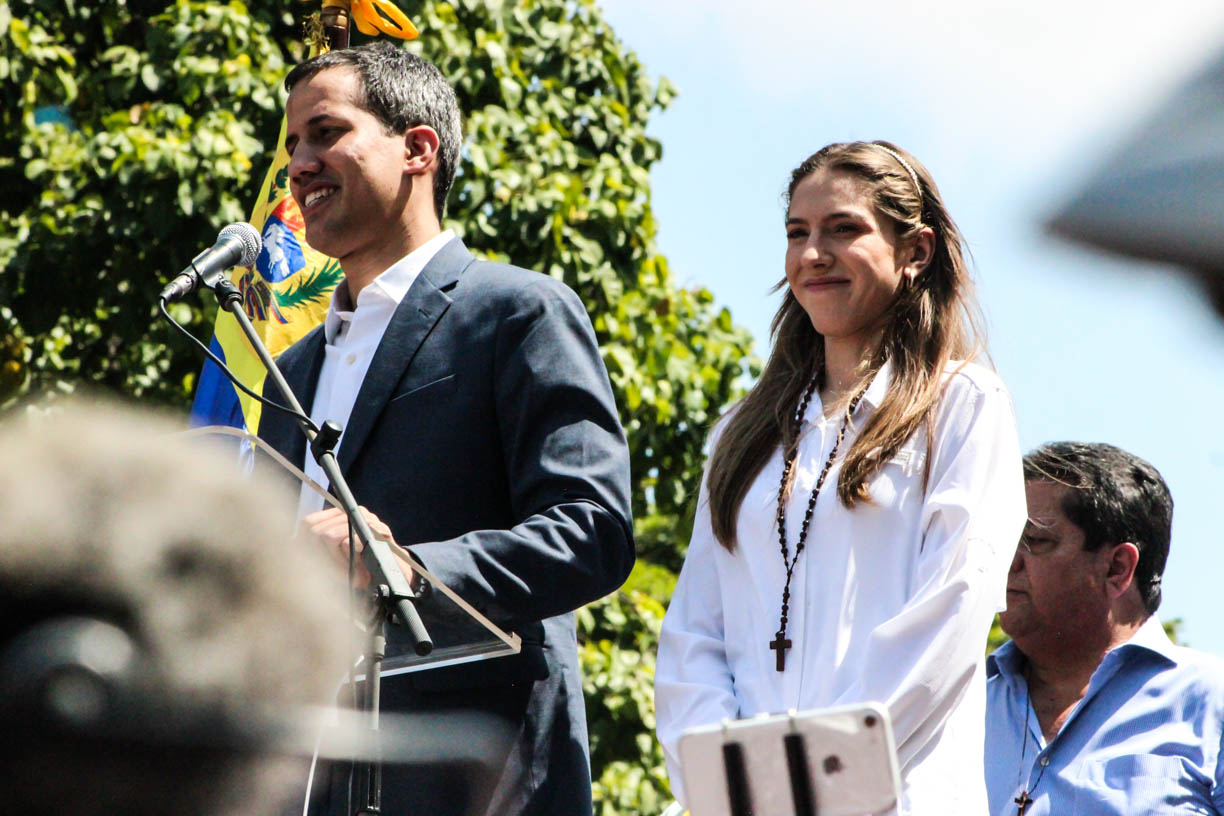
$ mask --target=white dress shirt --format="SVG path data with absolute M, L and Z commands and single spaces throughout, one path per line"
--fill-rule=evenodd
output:
M 777 536 L 777 498 L 783 464 L 780 447 L 748 490 L 738 516 L 736 553 L 729 553 L 713 536 L 704 479 L 690 547 L 662 628 L 656 674 L 657 725 L 675 795 L 685 801 L 676 747 L 684 730 L 732 718 L 877 701 L 890 712 L 902 773 L 901 814 L 978 816 L 988 811 L 983 776 L 986 638 L 994 613 L 1004 607 L 1006 576 L 1026 515 L 1020 455 L 1010 397 L 995 373 L 973 363 L 950 365 L 935 416 L 929 483 L 922 489 L 928 439 L 924 426 L 868 483 L 873 501 L 848 510 L 837 500 L 836 487 L 845 453 L 885 396 L 891 369 L 882 368 L 859 404 L 820 495 L 792 578 L 785 671 L 778 673 L 770 643 L 777 632 L 785 572 Z M 796 462 L 796 482 L 786 509 L 787 543 L 792 557 L 812 488 L 831 451 L 844 416 L 825 418 L 818 393 L 808 407 Z
M 357 396 L 375 353 L 397 308 L 420 273 L 437 252 L 454 237 L 453 231 L 446 230 L 400 259 L 361 290 L 353 307 L 346 282 L 342 281 L 334 291 L 324 325 L 325 341 L 325 357 L 321 367 L 311 410 L 311 419 L 320 426 L 328 419 L 347 426 Z M 324 499 L 303 483 L 299 498 L 298 520 L 323 508 Z M 305 473 L 326 488 L 330 483 L 308 449 L 304 469 Z M 343 434 L 334 450 L 338 454 L 344 440 Z

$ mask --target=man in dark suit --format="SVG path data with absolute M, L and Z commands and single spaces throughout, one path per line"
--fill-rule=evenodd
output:
M 382 709 L 411 712 L 484 711 L 509 729 L 504 763 L 476 811 L 494 814 L 590 814 L 590 771 L 573 610 L 619 587 L 633 564 L 627 446 L 589 320 L 575 293 L 549 276 L 476 259 L 439 224 L 462 145 L 455 93 L 433 65 L 386 42 L 316 57 L 288 75 L 287 140 L 291 189 L 303 212 L 308 243 L 340 261 L 345 277 L 334 295 L 326 323 L 282 354 L 278 365 L 314 420 L 336 419 L 345 429 L 338 448 L 338 463 L 375 532 L 409 549 L 434 576 L 495 622 L 522 635 L 521 655 L 384 678 Z M 388 768 L 384 776 L 383 813 L 438 814 L 462 812 L 455 802 L 474 795 L 469 784 L 432 769 Z M 300 509 L 306 523 L 341 556 L 348 557 L 347 521 L 303 492 Z M 292 421 L 265 411 L 260 436 L 311 472 L 303 437 Z M 331 773 L 330 813 L 343 811 L 346 769 Z M 392 626 L 389 659 L 404 648 Z M 428 623 L 429 599 L 420 606 Z

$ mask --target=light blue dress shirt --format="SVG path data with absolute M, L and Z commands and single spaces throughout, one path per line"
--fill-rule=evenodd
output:
M 1224 730 L 1224 660 L 1170 643 L 1155 615 L 1148 619 L 1130 641 L 1110 651 L 1093 674 L 1086 692 L 1052 742 L 1046 745 L 1029 699 L 1024 673 L 1026 659 L 1013 643 L 1007 643 L 987 658 L 988 698 L 985 763 L 991 815 L 1017 814 L 1016 799 L 1024 789 L 1032 800 L 1025 816 L 1180 814 L 1224 814 L 1224 765 L 1221 761 L 1221 743 Z

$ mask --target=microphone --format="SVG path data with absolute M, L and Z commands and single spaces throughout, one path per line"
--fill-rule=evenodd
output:
M 227 225 L 221 230 L 216 243 L 196 256 L 187 267 L 162 289 L 159 298 L 167 302 L 173 302 L 182 299 L 202 286 L 211 290 L 225 272 L 234 266 L 251 266 L 260 254 L 262 243 L 260 233 L 250 223 L 238 222 Z

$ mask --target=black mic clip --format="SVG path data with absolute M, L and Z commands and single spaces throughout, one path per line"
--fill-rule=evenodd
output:
M 342 427 L 334 421 L 328 420 L 320 427 L 315 437 L 310 444 L 311 452 L 317 462 L 325 452 L 332 452 L 342 433 Z
M 228 310 L 231 303 L 236 303 L 240 304 L 242 301 L 242 295 L 238 288 L 229 277 L 222 276 L 213 285 L 212 290 L 216 298 L 221 309 Z

